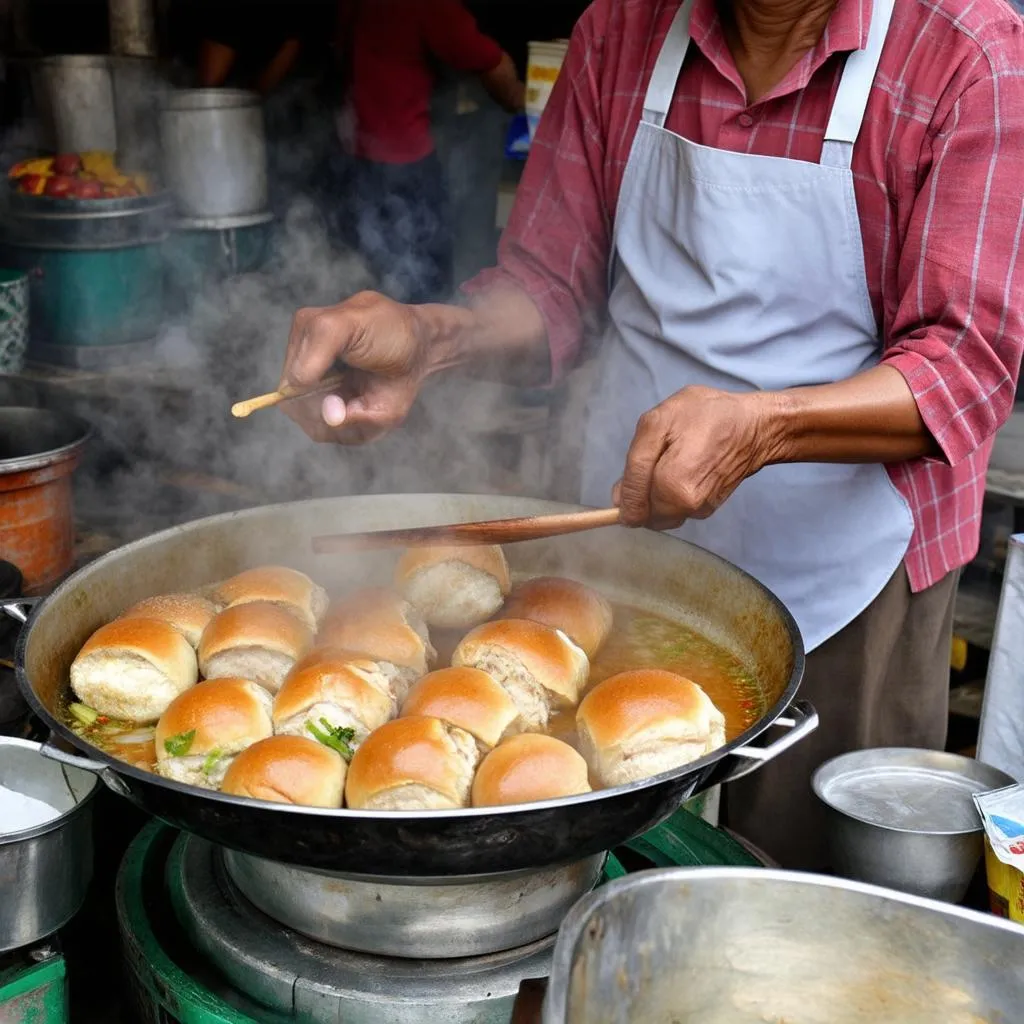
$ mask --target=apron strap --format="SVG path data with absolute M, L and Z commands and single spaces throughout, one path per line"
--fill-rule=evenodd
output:
M 675 93 L 676 86 L 690 42 L 689 22 L 694 0 L 683 0 L 672 22 L 653 71 L 644 102 L 643 121 L 662 128 Z
M 873 0 L 873 7 L 865 49 L 853 51 L 847 58 L 824 137 L 821 164 L 830 166 L 847 168 L 851 166 L 853 146 L 861 129 L 871 89 L 874 81 L 893 12 L 894 0 Z

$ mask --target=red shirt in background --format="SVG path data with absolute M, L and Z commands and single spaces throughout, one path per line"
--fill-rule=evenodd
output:
M 472 15 L 459 0 L 341 0 L 341 40 L 349 59 L 349 109 L 354 121 L 354 155 L 380 163 L 410 164 L 429 156 L 434 148 L 431 132 L 431 99 L 435 81 L 434 61 L 461 72 L 479 74 L 493 70 L 501 61 L 502 51 L 498 44 L 480 32 Z

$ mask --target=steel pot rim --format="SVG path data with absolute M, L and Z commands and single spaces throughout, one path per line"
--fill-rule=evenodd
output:
M 64 421 L 68 426 L 76 430 L 79 436 L 74 440 L 58 447 L 41 453 L 9 459 L 0 459 L 0 477 L 42 469 L 76 456 L 94 436 L 94 429 L 88 422 L 74 414 L 61 412 L 35 407 L 9 406 L 0 410 L 0 423 L 5 412 L 31 412 L 41 416 L 46 416 Z
M 756 721 L 722 747 L 690 763 L 629 784 L 563 798 L 497 807 L 474 807 L 440 811 L 377 811 L 343 808 L 316 808 L 254 800 L 199 788 L 164 778 L 129 764 L 86 741 L 47 710 L 38 697 L 25 669 L 26 652 L 32 625 L 56 594 L 76 586 L 77 570 L 52 593 L 37 604 L 21 630 L 16 644 L 15 661 L 18 686 L 31 709 L 61 738 L 88 756 L 82 759 L 94 762 L 94 772 L 124 776 L 143 783 L 159 783 L 161 788 L 195 800 L 240 807 L 258 807 L 284 815 L 344 821 L 370 821 L 391 823 L 468 821 L 478 818 L 512 818 L 535 811 L 594 804 L 655 788 L 660 783 L 708 771 L 770 729 L 796 701 L 807 658 L 799 629 L 790 611 L 774 593 L 739 568 L 707 551 L 703 554 L 741 574 L 768 597 L 793 640 L 793 663 L 788 679 L 777 700 Z M 297 502 L 285 502 L 220 514 L 170 528 L 115 549 L 90 564 L 92 568 L 124 556 L 155 541 L 187 532 L 195 523 L 256 517 L 296 506 Z M 567 510 L 583 508 L 571 504 L 550 502 Z M 411 500 L 435 495 L 402 495 Z
M 161 114 L 190 113 L 256 107 L 262 105 L 259 93 L 249 90 L 237 89 L 198 88 L 175 90 L 164 97 L 161 104 Z
M 100 776 L 92 776 L 88 782 L 88 791 L 69 809 L 60 813 L 54 818 L 37 826 L 11 833 L 0 832 L 0 848 L 7 846 L 29 841 L 59 830 L 87 810 L 88 806 L 96 797 L 100 788 Z M 13 737 L 0 736 L 0 747 L 16 747 L 21 749 L 34 750 L 46 764 L 46 760 L 42 750 L 42 744 L 34 741 Z
M 827 810 L 843 819 L 874 828 L 881 832 L 926 838 L 949 838 L 978 836 L 985 831 L 980 816 L 977 826 L 965 829 L 935 829 L 909 828 L 877 821 L 836 806 L 826 795 L 825 790 L 829 781 L 840 776 L 838 769 L 842 762 L 855 761 L 863 756 L 883 750 L 893 754 L 920 755 L 924 752 L 937 755 L 952 762 L 977 765 L 992 775 L 994 783 L 997 775 L 1002 777 L 1000 781 L 982 792 L 987 792 L 1017 784 L 1008 774 L 995 767 L 965 756 L 945 751 L 928 751 L 924 748 L 900 747 L 885 747 L 844 753 L 830 759 L 819 766 L 812 775 L 811 786 L 816 797 Z

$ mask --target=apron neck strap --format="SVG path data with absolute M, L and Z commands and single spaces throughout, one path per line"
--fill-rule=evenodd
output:
M 893 12 L 894 0 L 873 0 L 867 43 L 864 49 L 854 51 L 847 57 L 825 134 L 821 163 L 832 166 L 849 167 L 852 159 L 852 147 L 859 134 Z M 643 120 L 662 129 L 674 97 L 676 86 L 690 42 L 689 23 L 694 0 L 683 0 L 674 17 L 654 68 L 644 101 Z
M 874 81 L 893 12 L 894 0 L 873 0 L 871 19 L 865 48 L 853 52 L 847 57 L 825 134 L 821 163 L 835 166 L 850 166 L 853 146 L 862 126 L 870 92 Z
M 643 121 L 663 128 L 675 93 L 677 83 L 690 42 L 689 23 L 694 0 L 683 0 L 672 22 L 653 71 L 644 102 Z

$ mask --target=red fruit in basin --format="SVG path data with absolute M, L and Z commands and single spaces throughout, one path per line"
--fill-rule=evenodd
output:
M 77 180 L 72 177 L 61 175 L 55 175 L 47 180 L 44 192 L 46 196 L 54 198 L 65 198 L 74 195 L 78 184 Z
M 97 181 L 83 181 L 78 183 L 73 195 L 78 199 L 99 199 L 104 197 L 104 190 L 102 184 Z
M 79 173 L 82 169 L 82 160 L 78 154 L 60 154 L 53 158 L 53 170 L 55 175 L 60 176 L 73 176 Z

